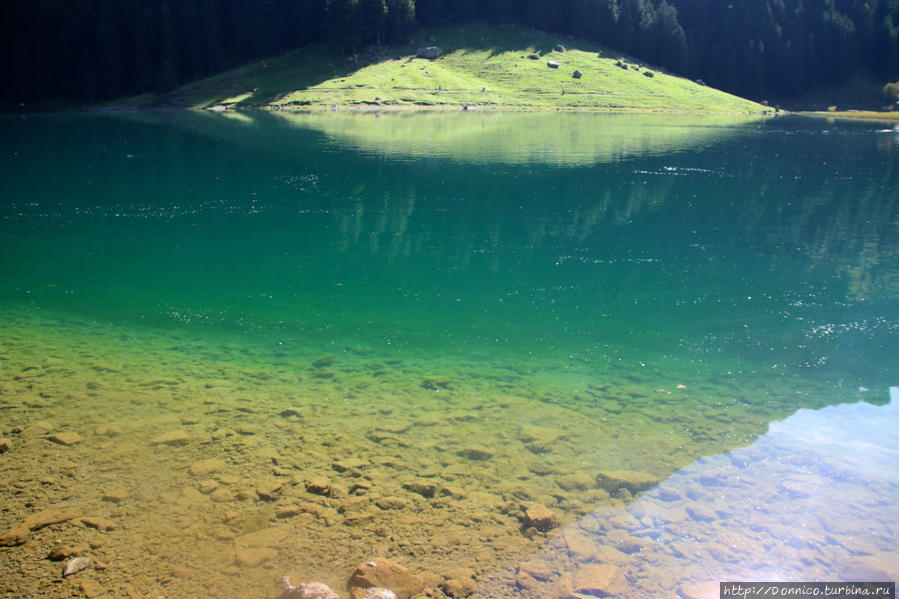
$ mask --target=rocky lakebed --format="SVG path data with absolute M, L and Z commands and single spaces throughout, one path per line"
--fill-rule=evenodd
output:
M 887 505 L 896 480 L 872 477 L 823 456 L 801 464 L 777 457 L 801 455 L 777 439 L 758 447 L 771 419 L 796 411 L 774 399 L 750 403 L 724 381 L 689 380 L 672 375 L 615 370 L 564 384 L 564 366 L 491 364 L 475 358 L 431 362 L 410 357 L 380 356 L 351 346 L 278 357 L 224 341 L 197 340 L 174 332 L 137 333 L 24 313 L 3 315 L 0 370 L 0 595 L 11 597 L 155 597 L 276 598 L 285 593 L 281 577 L 297 583 L 322 582 L 343 598 L 362 598 L 369 587 L 385 587 L 401 599 L 521 596 L 532 599 L 591 596 L 708 598 L 717 595 L 718 576 L 780 571 L 813 579 L 843 569 L 866 578 L 899 574 L 897 514 Z M 844 517 L 850 506 L 836 498 L 855 493 L 854 518 Z M 758 397 L 776 397 L 760 383 Z

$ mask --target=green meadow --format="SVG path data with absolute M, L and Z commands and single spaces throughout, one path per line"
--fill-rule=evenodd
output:
M 704 113 L 761 113 L 772 109 L 666 72 L 616 51 L 584 41 L 516 26 L 499 26 L 471 23 L 422 30 L 406 45 L 372 48 L 356 53 L 339 53 L 322 44 L 307 46 L 285 54 L 252 63 L 182 87 L 165 96 L 144 95 L 116 103 L 115 107 L 126 108 L 169 105 L 203 108 L 230 109 L 270 107 L 275 109 L 416 107 L 425 108 L 580 109 L 614 111 L 652 111 Z M 441 52 L 435 60 L 416 57 L 418 47 L 437 46 Z M 553 49 L 558 45 L 565 46 L 563 53 Z

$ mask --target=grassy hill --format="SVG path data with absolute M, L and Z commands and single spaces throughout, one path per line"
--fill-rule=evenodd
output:
M 146 95 L 116 103 L 119 108 L 167 104 L 205 108 L 236 108 L 267 107 L 291 109 L 322 107 L 461 107 L 588 109 L 616 111 L 666 111 L 727 113 L 768 112 L 767 107 L 664 72 L 615 51 L 586 42 L 520 27 L 474 23 L 421 30 L 407 45 L 370 49 L 355 55 L 341 56 L 330 51 L 325 45 L 308 46 L 277 57 L 266 59 L 184 86 L 164 97 Z M 441 54 L 433 60 L 416 57 L 417 47 L 438 46 Z M 553 49 L 558 43 L 566 48 L 562 53 Z M 548 66 L 549 60 L 559 64 L 558 69 Z M 583 74 L 580 78 L 572 77 L 575 69 Z

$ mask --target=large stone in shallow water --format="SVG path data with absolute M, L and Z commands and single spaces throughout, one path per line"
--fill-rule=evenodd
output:
M 531 504 L 526 510 L 523 519 L 524 526 L 533 527 L 542 531 L 547 531 L 559 526 L 559 521 L 557 515 L 544 505 L 540 504 Z
M 481 447 L 472 446 L 463 448 L 457 452 L 459 456 L 474 461 L 483 461 L 488 460 L 493 457 L 493 453 Z
M 221 471 L 225 468 L 225 464 L 222 460 L 211 458 L 198 461 L 191 464 L 189 468 L 189 471 L 192 476 L 199 477 L 204 477 L 209 475 L 212 473 Z
M 67 521 L 78 517 L 82 512 L 81 506 L 73 505 L 58 505 L 47 508 L 28 517 L 22 522 L 21 527 L 30 530 L 37 530 L 49 525 Z
M 77 444 L 83 441 L 83 437 L 77 433 L 69 431 L 71 432 L 63 432 L 54 434 L 47 437 L 51 442 L 65 446 L 69 446 Z
M 594 478 L 585 473 L 577 473 L 573 474 L 567 475 L 561 477 L 557 480 L 557 484 L 563 489 L 567 491 L 585 490 L 593 488 L 595 484 Z
M 159 435 L 153 438 L 151 442 L 154 445 L 181 446 L 187 445 L 190 441 L 190 437 L 184 430 L 170 430 Z
M 573 527 L 568 527 L 561 533 L 566 544 L 570 556 L 579 562 L 585 562 L 594 558 L 598 552 L 598 547 L 592 538 L 588 534 Z
M 474 594 L 477 590 L 477 584 L 472 578 L 466 577 L 452 578 L 445 581 L 441 587 L 444 594 L 455 599 L 461 599 Z
M 275 559 L 278 555 L 278 551 L 268 548 L 251 547 L 244 549 L 238 549 L 235 553 L 235 564 L 239 566 L 250 568 L 256 567 L 264 563 Z
M 607 564 L 588 564 L 577 569 L 574 575 L 573 584 L 574 593 L 600 597 L 622 595 L 627 589 L 627 583 L 621 569 L 616 566 Z
M 393 591 L 398 599 L 407 599 L 423 590 L 423 580 L 404 567 L 390 560 L 382 558 L 377 558 L 357 567 L 347 583 L 347 587 L 353 597 L 364 597 L 366 589 L 373 587 L 385 588 Z
M 612 493 L 621 489 L 626 489 L 631 492 L 634 493 L 646 490 L 658 484 L 660 479 L 650 474 L 643 472 L 627 470 L 619 471 L 604 471 L 599 473 L 596 480 L 597 486 L 606 490 Z
M 447 376 L 428 376 L 423 378 L 421 386 L 426 389 L 432 390 L 451 389 L 452 387 L 452 382 Z
M 8 530 L 0 535 L 0 547 L 9 547 L 24 544 L 30 532 L 26 529 L 21 527 L 16 527 Z
M 434 483 L 426 480 L 418 480 L 412 481 L 403 484 L 403 488 L 408 491 L 421 495 L 426 498 L 432 498 L 436 495 L 437 487 Z

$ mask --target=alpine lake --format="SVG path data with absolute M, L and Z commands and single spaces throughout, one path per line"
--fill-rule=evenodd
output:
M 709 599 L 718 597 L 719 581 L 893 581 L 899 576 L 899 134 L 881 125 L 802 118 L 482 112 L 174 112 L 8 117 L 0 123 L 0 597 L 275 598 L 280 578 L 324 582 L 345 598 L 353 569 L 389 561 L 407 569 L 398 597 Z M 75 559 L 81 571 L 62 576 Z

